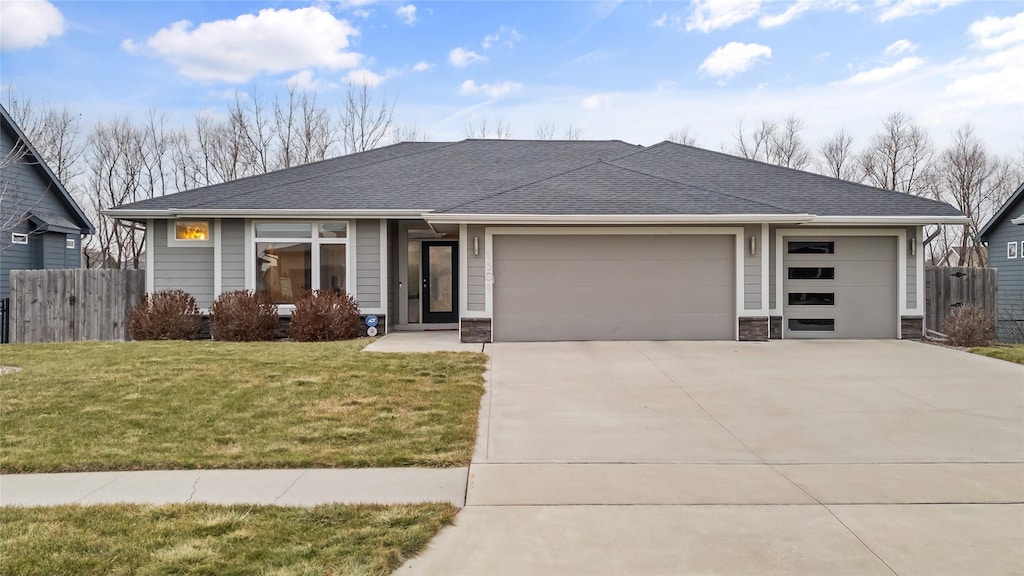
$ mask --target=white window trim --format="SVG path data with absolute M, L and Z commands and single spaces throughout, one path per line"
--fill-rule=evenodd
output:
M 213 219 L 191 219 L 187 220 L 181 219 L 179 220 L 167 220 L 167 237 L 168 247 L 202 247 L 209 248 L 214 246 L 215 227 Z M 204 240 L 184 240 L 176 238 L 176 224 L 186 222 L 206 223 L 208 231 L 208 237 Z
M 27 245 L 29 242 L 29 233 L 11 233 L 11 243 L 18 245 Z
M 317 288 L 320 284 L 320 255 L 319 246 L 326 244 L 346 245 L 346 292 L 355 298 L 355 271 L 353 250 L 349 245 L 354 246 L 354 227 L 352 221 L 336 220 L 295 220 L 262 219 L 258 220 L 246 220 L 245 227 L 246 253 L 244 258 L 247 290 L 256 290 L 256 268 L 255 263 L 256 243 L 311 243 L 311 284 Z M 261 223 L 298 224 L 310 225 L 311 237 L 287 237 L 260 238 L 256 236 L 255 227 Z M 318 238 L 318 225 L 327 223 L 335 224 L 342 223 L 346 224 L 346 238 Z M 295 306 L 290 304 L 277 304 L 279 312 L 291 313 Z
M 66 238 L 66 249 L 71 250 L 75 250 L 77 247 L 77 242 L 75 238 Z
M 492 323 L 492 334 L 494 333 L 493 302 L 493 236 L 498 235 L 733 235 L 735 240 L 734 266 L 735 264 L 734 340 L 739 340 L 739 318 L 749 316 L 749 311 L 744 310 L 744 271 L 746 242 L 745 241 L 745 227 L 629 227 L 537 227 L 533 226 L 517 227 L 496 227 L 490 226 L 485 228 L 485 310 L 474 314 L 484 318 L 490 318 Z
M 1011 241 L 1007 243 L 1007 252 L 1006 256 L 1007 260 L 1013 260 L 1019 258 L 1018 245 L 1016 241 Z M 1024 242 L 1021 243 L 1024 245 Z
M 902 316 L 911 316 L 922 315 L 923 307 L 923 299 L 919 298 L 917 308 L 908 310 L 906 284 L 907 280 L 906 261 L 907 248 L 906 229 L 902 228 L 882 229 L 834 229 L 828 228 L 802 229 L 776 229 L 776 280 L 774 290 L 777 309 L 771 311 L 771 315 L 782 317 L 782 339 L 786 337 L 786 319 L 783 313 L 784 307 L 783 299 L 785 295 L 783 287 L 785 281 L 783 276 L 784 270 L 783 262 L 786 237 L 816 236 L 821 237 L 894 236 L 897 242 L 897 314 L 894 320 L 896 328 L 896 339 L 902 339 Z M 923 263 L 923 250 L 917 249 L 919 261 Z M 918 284 L 923 284 L 923 274 L 919 274 L 917 280 Z M 918 293 L 922 292 L 919 286 Z

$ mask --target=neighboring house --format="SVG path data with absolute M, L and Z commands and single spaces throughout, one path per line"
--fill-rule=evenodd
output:
M 1024 183 L 1022 183 L 997 212 L 984 226 L 979 233 L 979 239 L 987 245 L 989 257 L 988 266 L 998 269 L 997 304 L 998 339 L 1005 342 L 1024 343 Z
M 81 249 L 82 237 L 94 233 L 94 227 L 84 213 L 25 136 L 4 107 L 0 107 L 0 156 L 3 160 L 3 169 L 0 175 L 0 299 L 9 297 L 9 278 L 11 270 L 34 269 L 76 268 L 81 267 Z
M 920 338 L 924 310 L 922 229 L 926 225 L 967 223 L 963 214 L 948 204 L 667 142 L 646 148 L 617 141 L 545 141 L 469 140 L 451 143 L 406 143 L 126 205 L 106 212 L 114 217 L 147 223 L 147 286 L 149 290 L 187 289 L 205 309 L 222 291 L 248 289 L 270 293 L 283 313 L 304 289 L 346 289 L 358 299 L 362 313 L 382 317 L 379 329 L 459 328 L 463 341 L 494 341 L 824 338 Z
M 983 246 L 981 249 L 983 256 L 979 256 L 977 251 L 969 248 L 964 263 L 960 265 L 960 256 L 961 248 L 958 246 L 948 247 L 946 252 L 938 257 L 933 259 L 929 264 L 936 266 L 957 267 L 961 266 L 968 267 L 983 267 L 987 265 L 983 259 L 987 252 Z

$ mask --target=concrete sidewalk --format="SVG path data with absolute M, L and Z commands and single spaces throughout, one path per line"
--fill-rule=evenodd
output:
M 449 502 L 458 507 L 464 506 L 468 468 L 433 469 L 413 468 L 389 468 L 381 469 L 235 470 L 154 471 L 0 475 L 0 506 L 42 506 L 68 504 L 132 503 L 145 504 L 192 503 L 310 506 L 327 503 L 377 503 L 384 504 L 438 502 Z

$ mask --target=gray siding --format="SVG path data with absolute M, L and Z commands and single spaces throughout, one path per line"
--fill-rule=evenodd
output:
M 769 306 L 770 310 L 775 310 L 777 305 L 776 302 L 776 295 L 779 291 L 776 285 L 777 282 L 776 277 L 777 260 L 776 255 L 776 235 L 779 227 L 776 225 L 769 225 Z
M 16 223 L 0 235 L 0 299 L 9 296 L 9 274 L 11 270 L 28 269 L 78 267 L 80 262 L 79 257 L 67 253 L 74 252 L 65 248 L 65 234 L 30 235 L 29 245 L 15 245 L 11 243 L 11 233 L 32 233 L 32 226 L 23 215 L 32 211 L 56 214 L 74 222 L 75 216 L 68 211 L 67 207 L 57 191 L 49 189 L 49 181 L 42 170 L 29 158 L 29 162 L 20 162 L 5 168 L 0 175 L 0 185 L 4 190 L 0 203 L 0 221 L 12 220 Z M 0 157 L 6 157 L 14 147 L 14 139 L 4 130 L 0 130 Z M 57 242 L 59 237 L 59 251 L 52 248 Z M 80 240 L 76 234 L 76 246 Z
M 765 247 L 761 246 L 761 225 L 746 225 L 744 229 L 744 234 L 742 239 L 744 259 L 744 309 L 749 310 L 761 310 L 761 250 Z M 756 237 L 757 248 L 756 254 L 751 254 L 749 246 L 751 236 Z
M 906 272 L 907 280 L 906 287 L 907 309 L 912 310 L 917 307 L 917 284 L 918 280 L 917 271 L 917 261 L 918 255 L 911 255 L 909 247 L 916 237 L 918 228 L 911 227 L 906 230 Z M 922 246 L 917 246 L 917 251 L 922 251 Z
M 245 259 L 248 255 L 246 252 L 244 232 L 245 228 L 245 221 L 240 219 L 223 219 L 221 225 L 222 274 L 221 283 L 223 292 L 245 289 Z
M 467 255 L 468 268 L 467 273 L 467 292 L 466 296 L 467 308 L 470 312 L 484 312 L 486 304 L 485 262 L 486 246 L 485 229 L 481 226 L 468 226 L 467 231 L 467 244 L 462 248 Z M 474 238 L 479 238 L 479 255 L 473 255 L 473 244 Z
M 355 242 L 356 290 L 355 294 L 361 308 L 379 308 L 381 304 L 381 296 L 380 285 L 381 281 L 380 232 L 381 220 L 356 220 L 355 224 L 356 232 Z M 353 249 L 350 242 L 349 249 Z
M 167 240 L 167 221 L 155 219 L 153 239 L 153 261 L 146 264 L 154 266 L 154 291 L 180 289 L 192 294 L 200 308 L 208 308 L 213 302 L 214 255 L 212 247 L 169 247 Z
M 1013 207 L 999 225 L 993 228 L 988 235 L 989 266 L 998 269 L 997 314 L 1000 340 L 1006 342 L 1024 343 L 1024 260 L 1021 256 L 1024 249 L 1024 226 L 1012 224 L 1010 220 L 1022 214 L 1024 202 L 1018 201 L 1017 206 Z M 1007 258 L 1007 245 L 1010 241 L 1017 244 L 1018 257 L 1012 260 Z

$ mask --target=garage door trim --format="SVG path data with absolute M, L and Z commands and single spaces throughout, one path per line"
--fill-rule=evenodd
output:
M 907 306 L 906 283 L 907 247 L 906 232 L 905 228 L 877 229 L 836 229 L 822 228 L 804 229 L 777 229 L 775 236 L 775 280 L 773 288 L 775 307 L 771 312 L 773 316 L 783 317 L 783 325 L 787 321 L 783 316 L 785 292 L 784 287 L 784 260 L 786 239 L 792 237 L 887 236 L 896 237 L 897 265 L 897 313 L 893 321 L 896 327 L 896 339 L 902 338 L 901 325 L 901 316 L 920 315 L 920 310 L 909 310 Z M 923 251 L 918 250 L 917 258 L 919 267 L 923 267 Z M 919 284 L 924 275 L 919 273 Z M 781 335 L 785 339 L 785 329 Z M 918 300 L 920 308 L 921 299 L 919 296 Z
M 734 338 L 738 339 L 738 318 L 744 308 L 744 227 L 737 227 L 565 227 L 523 227 L 512 226 L 508 227 L 485 227 L 485 310 L 483 315 L 493 319 L 493 239 L 494 235 L 628 235 L 632 236 L 647 235 L 733 235 L 735 240 L 735 311 L 736 317 Z

